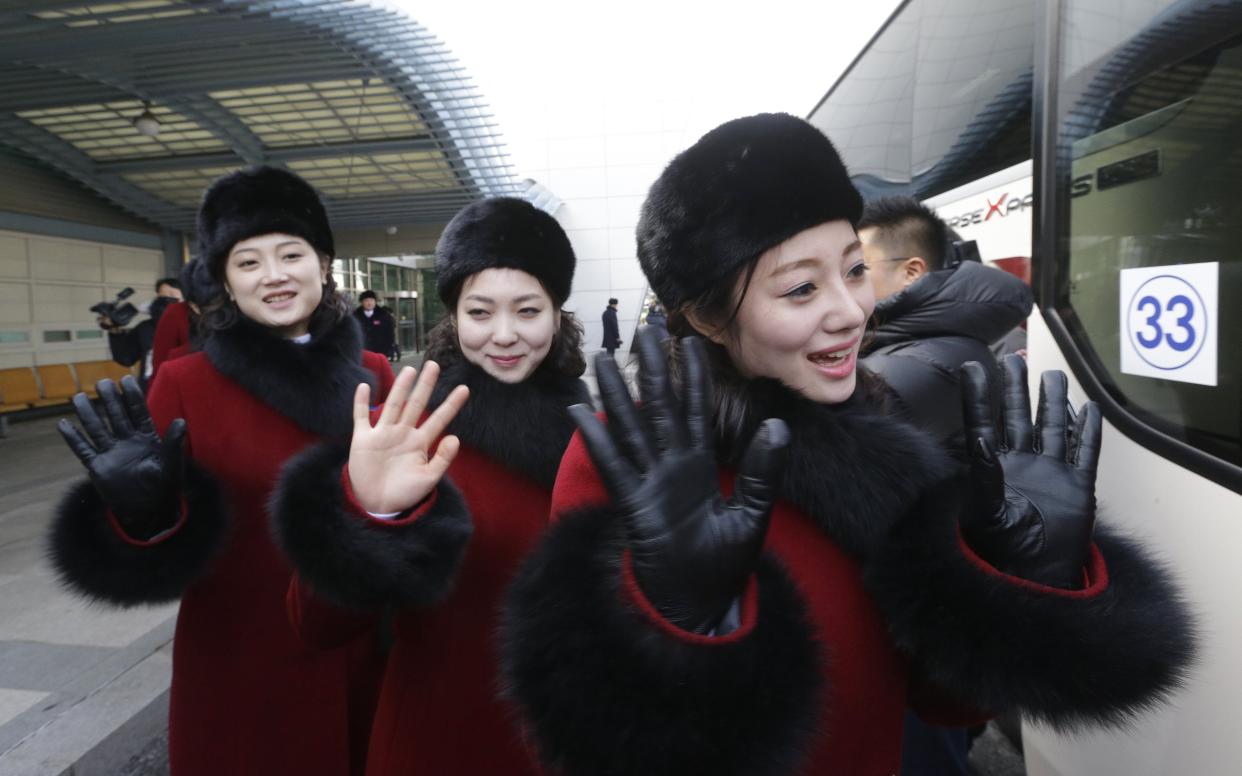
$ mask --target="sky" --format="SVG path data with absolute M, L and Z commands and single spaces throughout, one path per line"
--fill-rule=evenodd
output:
M 900 0 L 848 2 L 837 0 L 751 0 L 745 3 L 686 0 L 629 0 L 619 3 L 555 0 L 372 0 L 377 4 L 400 10 L 435 34 L 465 67 L 494 112 L 519 178 L 527 176 L 536 143 L 548 133 L 548 105 L 563 107 L 592 94 L 633 103 L 670 101 L 685 107 L 689 128 L 699 135 L 724 120 L 765 111 L 782 111 L 805 117 L 894 10 Z

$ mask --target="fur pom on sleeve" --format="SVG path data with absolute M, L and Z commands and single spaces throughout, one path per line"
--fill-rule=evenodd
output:
M 106 505 L 88 479 L 75 484 L 63 497 L 56 511 L 47 546 L 48 557 L 62 583 L 89 598 L 125 607 L 176 600 L 206 570 L 226 539 L 229 523 L 224 495 L 213 477 L 192 465 L 188 465 L 182 496 L 183 512 L 170 530 L 145 542 L 125 536 L 111 518 Z
M 742 627 L 718 639 L 683 633 L 649 613 L 628 586 L 632 579 L 622 570 L 623 545 L 615 531 L 621 520 L 605 508 L 569 515 L 555 524 L 525 563 L 508 594 L 502 627 L 503 669 L 507 695 L 514 701 L 544 763 L 565 776 L 608 774 L 794 774 L 814 734 L 816 709 L 822 686 L 819 651 L 801 599 L 780 565 L 766 555 L 743 603 Z
M 276 540 L 306 582 L 329 602 L 352 609 L 373 610 L 388 606 L 426 606 L 440 601 L 452 591 L 474 527 L 463 496 L 447 479 L 442 479 L 432 496 L 410 516 L 386 523 L 367 516 L 352 503 L 342 484 L 342 470 L 348 459 L 347 447 L 321 443 L 298 455 L 285 466 L 271 502 L 272 529 Z
M 1084 589 L 1075 592 L 1053 589 L 1005 575 L 978 559 L 959 538 L 957 524 L 963 501 L 960 481 L 949 481 L 933 489 L 895 529 L 888 544 L 869 562 L 866 581 L 886 616 L 896 644 L 911 655 L 914 668 L 930 683 L 950 691 L 961 702 L 976 709 L 1018 709 L 1028 717 L 1067 732 L 1089 724 L 1122 725 L 1163 701 L 1181 685 L 1194 662 L 1196 639 L 1195 621 L 1168 573 L 1136 544 L 1098 525 Z

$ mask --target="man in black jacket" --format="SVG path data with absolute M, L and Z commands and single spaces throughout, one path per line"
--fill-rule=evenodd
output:
M 610 356 L 614 355 L 615 351 L 622 343 L 617 316 L 617 307 L 619 300 L 615 298 L 609 298 L 607 307 L 602 315 L 603 330 L 604 328 L 602 347 Z
M 377 307 L 377 296 L 374 291 L 366 290 L 359 297 L 360 306 L 353 313 L 361 326 L 364 336 L 364 349 L 382 355 L 391 360 L 394 356 L 395 334 L 395 322 L 391 313 L 385 308 Z
M 165 277 L 155 283 L 156 298 L 149 304 L 148 311 L 149 317 L 130 329 L 118 325 L 106 315 L 97 316 L 97 324 L 107 332 L 110 352 L 114 361 L 123 366 L 142 365 L 139 377 L 140 386 L 146 390 L 153 371 L 150 357 L 156 329 L 163 312 L 168 306 L 182 300 L 181 284 L 177 278 Z
M 947 225 L 932 211 L 909 197 L 890 197 L 868 203 L 858 229 L 876 296 L 875 337 L 861 363 L 882 376 L 892 389 L 899 410 L 916 425 L 956 448 L 963 443 L 957 369 L 967 361 L 979 361 L 992 375 L 997 386 L 1001 382 L 994 355 L 988 348 L 1026 320 L 1034 303 L 1030 289 L 1017 277 L 971 260 L 954 267 L 944 266 L 949 243 Z
M 861 364 L 886 379 L 899 412 L 961 455 L 965 449 L 958 371 L 966 361 L 978 361 L 991 375 L 993 385 L 1001 385 L 1000 371 L 989 347 L 1025 320 L 1032 307 L 1032 292 L 1019 278 L 971 260 L 946 268 L 949 239 L 948 227 L 934 212 L 909 197 L 890 197 L 867 203 L 858 230 L 876 296 L 874 339 Z M 902 776 L 964 776 L 971 773 L 967 760 L 970 742 L 967 730 L 932 727 L 907 711 L 902 754 Z

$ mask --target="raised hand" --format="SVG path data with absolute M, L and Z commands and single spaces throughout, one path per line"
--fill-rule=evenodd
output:
M 78 393 L 72 402 L 86 436 L 67 419 L 59 420 L 58 429 L 71 449 L 87 469 L 90 480 L 126 532 L 134 538 L 147 539 L 172 526 L 178 515 L 178 496 L 184 475 L 183 445 L 186 426 L 183 419 L 173 420 L 162 441 L 156 433 L 140 387 L 132 376 L 122 378 L 120 394 L 113 380 L 101 380 L 95 385 L 111 428 L 99 417 L 86 394 Z
M 687 631 L 705 633 L 715 627 L 741 592 L 760 557 L 790 433 L 782 420 L 770 419 L 763 423 L 742 459 L 732 499 L 722 498 L 711 442 L 709 385 L 702 343 L 697 337 L 681 340 L 686 380 L 684 410 L 672 392 L 658 333 L 648 328 L 638 334 L 641 408 L 636 408 L 613 359 L 605 354 L 596 357 L 596 374 L 608 422 L 606 428 L 584 404 L 569 408 L 611 499 L 624 516 L 634 575 L 647 598 L 668 621 Z
M 435 362 L 426 362 L 416 384 L 417 371 L 411 367 L 404 368 L 397 378 L 374 427 L 369 420 L 369 386 L 365 383 L 358 386 L 354 399 L 354 425 L 348 466 L 351 486 L 358 504 L 370 512 L 380 514 L 404 511 L 416 505 L 429 495 L 451 464 L 459 448 L 459 439 L 450 435 L 436 442 L 468 398 L 468 388 L 459 385 L 422 424 L 418 423 L 432 393 L 440 369 Z
M 962 523 L 963 534 L 973 549 L 997 568 L 1020 577 L 1051 586 L 1072 589 L 1081 587 L 1094 525 L 1095 511 L 1094 486 L 1101 444 L 1101 416 L 1097 404 L 1088 400 L 1076 415 L 1068 404 L 1066 376 L 1061 371 L 1047 371 L 1042 374 L 1036 423 L 1032 425 L 1025 361 L 1014 354 L 1004 358 L 1003 427 L 998 429 L 984 370 L 977 362 L 966 363 L 961 370 L 963 408 L 977 508 Z

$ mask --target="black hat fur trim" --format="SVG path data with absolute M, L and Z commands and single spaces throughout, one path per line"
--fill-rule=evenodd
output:
M 559 307 L 569 297 L 576 261 L 568 238 L 558 222 L 549 214 L 518 198 L 498 197 L 474 202 L 457 213 L 442 233 L 436 251 L 437 291 L 446 305 L 454 306 L 463 281 L 469 276 L 489 268 L 510 268 L 524 271 L 538 279 Z
M 807 121 L 785 114 L 762 114 L 725 122 L 673 159 L 651 188 L 643 205 L 637 231 L 637 254 L 651 287 L 670 310 L 707 292 L 764 251 L 809 228 L 842 218 L 856 225 L 862 210 L 862 200 L 831 141 Z
M 214 181 L 204 193 L 197 220 L 198 254 L 215 280 L 222 281 L 224 276 L 224 260 L 237 242 L 260 235 L 279 233 L 303 238 L 320 253 L 330 257 L 335 255 L 334 241 L 326 212 L 315 190 L 298 175 L 283 169 L 261 166 L 228 174 Z

